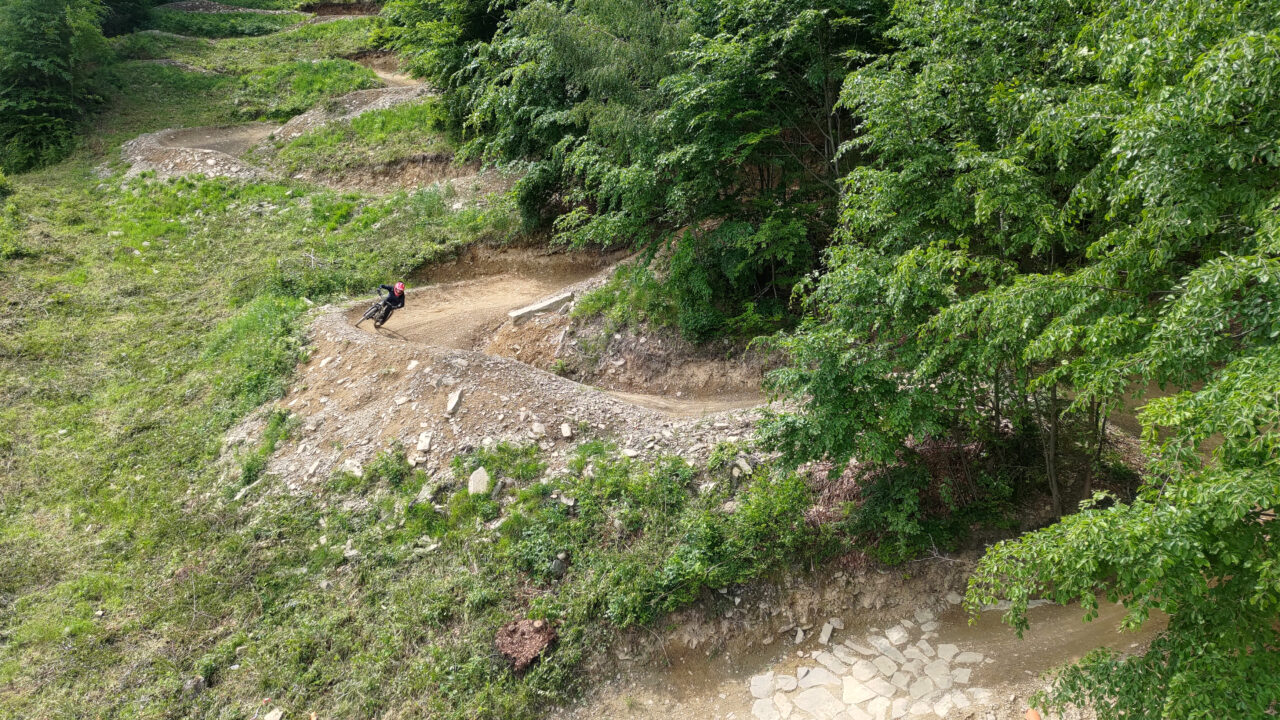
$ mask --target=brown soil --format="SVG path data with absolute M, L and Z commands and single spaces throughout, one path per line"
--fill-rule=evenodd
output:
M 523 250 L 470 250 L 462 258 L 431 271 L 420 279 L 430 283 L 427 287 L 409 291 L 405 308 L 397 311 L 381 330 L 375 331 L 369 323 L 361 325 L 364 330 L 407 341 L 457 349 L 483 349 L 486 337 L 507 321 L 508 312 L 561 289 L 592 277 L 618 259 L 617 255 L 535 253 Z M 354 323 L 366 309 L 361 305 L 351 309 L 347 315 Z
M 320 2 L 305 4 L 299 7 L 300 11 L 309 13 L 319 16 L 362 16 L 377 15 L 381 10 L 381 4 L 366 2 Z
M 370 69 L 390 87 L 409 87 L 423 84 L 421 80 L 414 78 L 406 73 L 401 72 L 399 59 L 393 52 L 385 51 L 367 51 L 351 56 L 349 59 Z
M 158 8 L 185 12 L 213 14 L 232 13 L 281 14 L 289 14 L 293 11 L 285 10 L 272 10 L 242 7 L 222 4 L 208 0 L 183 0 L 158 6 Z
M 387 325 L 376 331 L 367 323 L 360 327 L 397 339 L 446 347 L 482 351 L 490 355 L 505 356 L 543 370 L 556 370 L 552 345 L 570 322 L 565 313 L 549 313 L 517 326 L 508 321 L 507 312 L 568 289 L 580 294 L 602 281 L 623 253 L 597 254 L 532 253 L 524 250 L 490 251 L 471 251 L 460 259 L 424 275 L 430 286 L 409 292 L 405 309 L 397 311 Z M 590 383 L 627 402 L 678 417 L 698 417 L 721 411 L 754 408 L 764 401 L 759 389 L 759 367 L 737 361 L 693 356 L 669 351 L 671 346 L 655 340 L 652 344 L 637 342 L 632 350 L 607 355 L 598 362 L 602 372 L 589 376 Z M 357 305 L 347 313 L 353 323 L 360 318 L 365 308 Z M 672 387 L 687 367 L 679 389 Z M 649 371 L 640 370 L 640 365 L 653 366 Z M 642 353 L 647 345 L 654 355 Z M 513 338 L 528 341 L 523 346 Z
M 230 126 L 202 127 L 167 131 L 158 138 L 158 143 L 165 147 L 176 149 L 192 148 L 220 152 L 233 156 L 239 156 L 266 139 L 280 127 L 273 123 L 248 123 Z
M 495 639 L 495 645 L 499 653 L 510 662 L 515 672 L 522 673 L 555 641 L 557 634 L 554 628 L 544 620 L 523 619 L 509 623 L 499 630 Z
M 769 367 L 766 356 L 731 344 L 694 345 L 682 339 L 675 330 L 661 329 L 639 333 L 629 330 L 612 332 L 600 318 L 574 319 L 562 314 L 551 314 L 537 317 L 517 326 L 505 325 L 492 339 L 485 350 L 492 354 L 516 358 L 542 369 L 558 371 L 568 377 L 618 392 L 622 396 L 635 393 L 659 394 L 675 401 L 713 398 L 720 402 L 735 400 L 743 406 L 762 404 L 763 396 L 760 389 L 764 371 Z
M 454 164 L 452 155 L 445 153 L 423 154 L 423 155 L 383 165 L 355 165 L 347 167 L 338 172 L 321 172 L 306 171 L 296 174 L 294 179 L 301 179 L 345 190 L 357 190 L 374 193 L 385 193 L 451 182 L 455 185 L 454 202 L 465 202 L 480 196 L 501 191 L 506 188 L 485 184 L 477 191 L 471 191 L 471 182 L 477 178 L 476 166 L 458 165 Z

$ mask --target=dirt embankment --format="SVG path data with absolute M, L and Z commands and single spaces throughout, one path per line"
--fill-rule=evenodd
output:
M 380 451 L 400 442 L 414 464 L 432 474 L 444 471 L 452 457 L 475 447 L 499 442 L 538 443 L 548 455 L 550 474 L 560 471 L 572 446 L 589 437 L 615 440 L 627 456 L 639 457 L 674 453 L 703 464 L 716 443 L 748 437 L 756 413 L 735 402 L 722 407 L 711 401 L 673 402 L 660 396 L 651 408 L 644 397 L 624 399 L 508 358 L 491 356 L 477 350 L 512 309 L 573 282 L 590 280 L 612 259 L 598 254 L 552 255 L 523 250 L 471 251 L 458 261 L 437 269 L 439 282 L 409 292 L 405 309 L 396 312 L 384 327 L 375 331 L 370 322 L 354 327 L 368 303 L 320 309 L 313 325 L 311 360 L 299 368 L 299 379 L 278 406 L 298 415 L 302 429 L 270 460 L 265 478 L 280 492 L 312 492 L 338 469 L 359 469 Z M 262 414 L 228 436 L 233 447 L 253 442 L 262 420 Z M 466 280 L 449 280 L 472 272 L 481 273 Z

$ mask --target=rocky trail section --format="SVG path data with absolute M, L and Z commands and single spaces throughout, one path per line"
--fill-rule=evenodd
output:
M 597 372 L 586 383 L 606 390 L 617 399 L 674 416 L 698 417 L 724 411 L 749 409 L 766 403 L 759 387 L 760 370 L 731 356 L 714 359 L 688 356 L 688 352 L 670 352 L 664 340 L 624 342 L 620 333 L 610 338 L 603 328 L 593 328 L 593 337 L 570 337 L 569 316 L 574 301 L 609 279 L 613 267 L 624 255 L 551 254 L 541 255 L 516 251 L 470 252 L 457 262 L 434 271 L 431 286 L 410 292 L 408 301 L 380 331 L 367 324 L 361 327 L 392 339 L 480 351 L 490 355 L 510 358 L 542 370 L 551 370 L 557 358 L 568 357 L 573 347 L 581 343 L 602 344 Z M 512 314 L 526 306 L 547 311 L 513 319 Z M 365 308 L 356 306 L 348 312 L 352 322 L 357 321 Z M 662 367 L 663 373 L 647 373 L 638 369 L 649 364 Z M 673 376 L 683 376 L 683 383 L 673 388 Z
M 251 180 L 273 177 L 272 172 L 236 157 L 267 138 L 278 128 L 274 124 L 252 123 L 242 125 L 171 129 L 145 134 L 125 143 L 121 148 L 122 157 L 131 166 L 126 176 L 133 177 L 145 172 L 152 172 L 162 178 L 193 174 Z
M 278 406 L 296 415 L 302 428 L 271 460 L 265 476 L 279 478 L 288 492 L 311 492 L 338 470 L 358 471 L 379 452 L 399 444 L 406 449 L 411 463 L 432 475 L 445 473 L 452 458 L 473 448 L 504 442 L 538 444 L 546 454 L 549 475 L 562 471 L 570 450 L 583 439 L 602 438 L 616 442 L 627 458 L 674 453 L 701 465 L 718 442 L 747 438 L 757 413 L 738 398 L 722 406 L 713 398 L 680 402 L 670 398 L 620 397 L 534 368 L 516 360 L 492 356 L 471 348 L 484 346 L 486 335 L 505 321 L 508 312 L 537 297 L 600 280 L 611 256 L 543 256 L 521 251 L 498 251 L 498 262 L 485 265 L 488 270 L 507 269 L 466 280 L 446 281 L 454 273 L 478 269 L 474 264 L 456 263 L 439 274 L 443 281 L 408 293 L 406 309 L 397 311 L 386 325 L 375 331 L 370 322 L 354 327 L 368 303 L 320 309 L 311 330 L 312 360 L 300 368 L 299 379 Z M 250 442 L 259 429 L 260 417 L 228 436 L 232 446 Z M 743 458 L 742 463 L 749 473 L 755 459 Z
M 418 100 L 432 94 L 424 85 L 357 90 L 341 97 L 328 106 L 315 108 L 291 120 L 282 126 L 268 123 L 249 123 L 236 125 L 169 129 L 142 135 L 123 144 L 121 152 L 123 160 L 132 166 L 127 175 L 131 177 L 149 171 L 162 178 L 197 174 L 212 177 L 228 177 L 245 180 L 281 178 L 280 172 L 246 160 L 242 156 L 258 145 L 274 138 L 289 139 L 329 123 L 350 120 L 364 113 Z M 309 179 L 322 184 L 329 184 L 324 176 L 301 175 L 296 179 Z M 346 185 L 335 183 L 342 189 L 348 189 Z
M 669 669 L 656 671 L 624 687 L 612 688 L 589 704 L 563 716 L 575 720 L 611 718 L 668 718 L 675 720 L 1005 720 L 1022 719 L 1030 694 L 1044 686 L 1039 674 L 1103 645 L 1121 652 L 1140 652 L 1158 631 L 1159 621 L 1135 634 L 1120 634 L 1116 629 L 1124 611 L 1121 606 L 1101 602 L 1099 618 L 1084 626 L 1080 621 L 1083 609 L 1033 601 L 1030 613 L 1032 627 L 1021 641 L 998 619 L 1003 608 L 988 609 L 971 626 L 957 593 L 951 590 L 940 605 L 892 614 L 846 612 L 819 623 L 800 623 L 786 627 L 780 636 L 766 638 L 765 645 L 782 644 L 770 659 L 748 656 L 726 668 L 707 658 L 677 659 Z M 867 615 L 884 622 L 879 628 L 865 625 Z M 1077 710 L 1066 717 L 1088 717 Z
M 451 458 L 474 448 L 502 442 L 536 443 L 544 450 L 550 475 L 562 471 L 570 450 L 582 440 L 598 437 L 617 441 L 622 454 L 631 458 L 671 452 L 702 463 L 719 440 L 747 435 L 752 417 L 732 414 L 707 418 L 674 418 L 505 358 L 420 343 L 400 342 L 352 327 L 347 309 L 322 309 L 312 328 L 312 360 L 300 368 L 299 379 L 278 406 L 296 415 L 301 425 L 294 438 L 273 456 L 263 477 L 282 481 L 277 489 L 298 493 L 313 492 L 336 471 L 345 469 L 356 474 L 379 452 L 398 444 L 406 449 L 411 464 L 445 483 Z M 259 429 L 260 417 L 228 435 L 232 446 L 252 441 Z

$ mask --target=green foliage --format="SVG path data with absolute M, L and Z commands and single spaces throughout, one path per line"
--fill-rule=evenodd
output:
M 619 266 L 608 281 L 585 295 L 574 304 L 573 317 L 588 317 L 602 314 L 617 327 L 639 327 L 647 323 L 666 324 L 675 320 L 676 309 L 669 296 L 663 292 L 663 286 L 655 277 L 649 265 L 642 263 L 627 263 Z
M 364 469 L 364 476 L 371 482 L 385 482 L 393 488 L 398 489 L 404 489 L 408 487 L 407 482 L 413 474 L 412 468 L 409 464 L 403 446 L 396 441 L 392 447 L 379 453 Z
M 480 467 L 484 467 L 493 480 L 505 477 L 524 482 L 532 481 L 540 477 L 545 469 L 545 463 L 538 459 L 538 452 L 536 446 L 518 446 L 503 442 L 489 448 L 481 448 L 465 455 L 456 456 L 451 463 L 451 468 L 456 479 L 463 480 Z
M 444 90 L 452 133 L 467 142 L 467 156 L 528 164 L 515 191 L 525 228 L 551 227 L 560 241 L 578 245 L 651 244 L 664 239 L 673 245 L 670 268 L 659 268 L 664 292 L 678 312 L 654 319 L 677 322 L 688 337 L 700 340 L 726 334 L 755 335 L 785 324 L 791 285 L 814 265 L 831 228 L 841 161 L 837 158 L 853 119 L 835 103 L 850 65 L 879 44 L 878 24 L 887 6 L 875 0 L 650 3 L 639 0 L 592 0 L 564 5 L 523 0 L 495 4 L 461 0 L 392 0 L 383 11 L 390 24 L 379 37 L 414 59 L 414 69 Z
M 992 547 L 970 581 L 969 606 L 1007 598 L 1014 603 L 1005 618 L 1020 631 L 1027 627 L 1026 606 L 1030 598 L 1047 597 L 1059 602 L 1079 601 L 1089 618 L 1096 612 L 1099 587 L 1110 601 L 1124 603 L 1128 612 L 1123 625 L 1136 628 L 1157 610 L 1171 614 L 1170 625 L 1143 656 L 1122 656 L 1098 652 L 1059 672 L 1050 691 L 1039 698 L 1049 708 L 1059 709 L 1066 703 L 1089 703 L 1102 718 L 1217 718 L 1227 709 L 1249 717 L 1265 717 L 1273 708 L 1280 686 L 1280 665 L 1276 661 L 1277 631 L 1274 620 L 1280 607 L 1275 581 L 1280 558 L 1263 510 L 1280 506 L 1280 477 L 1273 468 L 1220 470 L 1185 475 L 1158 488 L 1150 487 L 1135 502 L 1082 511 L 1051 527 Z
M 278 120 L 286 120 L 309 109 L 326 100 L 357 90 L 378 87 L 381 83 L 372 71 L 351 61 L 335 60 L 301 61 L 268 67 L 241 77 L 234 101 L 243 115 L 253 118 L 261 117 Z
M 297 418 L 293 418 L 287 413 L 277 409 L 270 414 L 262 434 L 262 438 L 258 448 L 249 455 L 242 463 L 241 480 L 241 485 L 247 486 L 257 481 L 265 469 L 267 462 L 275 451 L 281 441 L 287 438 L 290 433 L 298 424 Z
M 765 436 L 791 463 L 820 458 L 893 463 L 909 443 L 953 434 L 995 441 L 1008 436 L 1039 439 L 1045 482 L 1058 512 L 1071 507 L 1061 459 L 1072 447 L 1064 426 L 1088 425 L 1081 447 L 1099 447 L 1102 418 L 1136 388 L 1171 385 L 1185 390 L 1148 402 L 1140 413 L 1151 472 L 1138 502 L 1076 517 L 990 554 L 976 580 L 974 599 L 1013 599 L 1013 622 L 1022 622 L 1026 600 L 1039 594 L 1088 602 L 1096 590 L 1127 602 L 1137 623 L 1156 605 L 1173 613 L 1170 626 L 1146 660 L 1094 657 L 1064 674 L 1046 703 L 1088 703 L 1104 717 L 1210 717 L 1258 709 L 1273 680 L 1261 673 L 1257 695 L 1237 681 L 1257 663 L 1276 665 L 1272 608 L 1280 596 L 1266 580 L 1273 554 L 1249 509 L 1276 505 L 1244 478 L 1273 475 L 1280 459 L 1275 389 L 1280 383 L 1276 225 L 1280 156 L 1268 140 L 1280 132 L 1280 112 L 1270 100 L 1280 87 L 1276 2 L 1236 5 L 1177 0 L 1108 3 L 912 0 L 896 4 L 889 36 L 898 47 L 848 76 L 841 101 L 862 122 L 847 148 L 864 160 L 846 175 L 838 244 L 826 253 L 827 274 L 800 285 L 806 316 L 798 331 L 778 340 L 792 362 L 770 378 L 773 390 L 798 402 L 804 412 L 775 414 L 766 424 Z M 870 511 L 909 538 L 927 516 L 910 507 L 915 485 L 907 484 L 890 504 Z M 1248 503 L 1218 515 L 1217 485 L 1240 489 Z M 1195 525 L 1176 538 L 1162 513 Z M 1203 444 L 1216 435 L 1222 443 L 1210 454 Z
M 96 64 L 103 59 L 105 48 L 98 25 L 103 8 L 92 0 L 9 0 L 0 7 L 0 171 L 19 172 L 49 164 L 65 156 L 74 147 L 76 126 L 98 99 L 93 90 L 92 73 Z
M 14 193 L 14 187 L 11 181 L 0 171 L 0 200 L 2 200 Z
M 185 36 L 205 38 L 225 38 L 268 35 L 300 22 L 305 16 L 296 13 L 282 14 L 240 13 L 210 13 L 188 12 L 159 7 L 151 11 L 151 29 Z

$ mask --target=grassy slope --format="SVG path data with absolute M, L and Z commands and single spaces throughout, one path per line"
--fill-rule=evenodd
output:
M 197 621 L 171 573 L 187 559 L 220 552 L 229 540 L 222 519 L 186 509 L 191 490 L 208 485 L 223 428 L 279 391 L 296 358 L 300 295 L 367 289 L 481 233 L 499 232 L 505 213 L 444 215 L 444 203 L 432 193 L 372 200 L 280 184 L 100 180 L 93 172 L 125 138 L 167 126 L 224 123 L 232 118 L 230 80 L 161 66 L 126 63 L 118 73 L 118 93 L 81 153 L 53 169 L 13 179 L 18 192 L 2 207 L 0 293 L 7 308 L 0 343 L 0 498 L 0 638 L 0 717 L 77 716 L 88 707 L 115 708 L 121 715 L 164 716 L 164 703 L 133 704 L 190 664 L 186 657 L 240 603 L 253 601 L 254 591 L 228 578 L 253 578 L 258 558 L 245 558 L 238 572 L 220 573 L 208 623 Z M 321 267 L 303 261 L 304 253 L 320 260 Z
M 362 291 L 476 238 L 506 236 L 512 220 L 507 208 L 449 214 L 433 192 L 374 199 L 292 184 L 100 179 L 93 168 L 113 162 L 120 141 L 164 127 L 229 122 L 236 80 L 136 62 L 119 67 L 116 94 L 80 153 L 55 168 L 14 179 L 17 191 L 0 212 L 0 297 L 6 308 L 0 329 L 0 717 L 250 718 L 266 696 L 294 712 L 316 711 L 327 717 L 370 717 L 391 710 L 445 717 L 528 717 L 581 682 L 580 662 L 623 624 L 648 621 L 696 597 L 706 583 L 718 586 L 758 575 L 809 538 L 800 519 L 805 490 L 795 479 L 759 478 L 732 516 L 719 512 L 725 489 L 702 497 L 694 491 L 703 473 L 673 461 L 653 469 L 608 458 L 600 446 L 586 447 L 574 474 L 519 492 L 500 531 L 488 527 L 499 505 L 446 491 L 444 511 L 406 505 L 423 480 L 391 455 L 362 480 L 336 476 L 327 496 L 234 503 L 216 460 L 225 428 L 280 392 L 300 356 L 304 298 Z M 561 644 L 549 660 L 517 678 L 492 656 L 492 633 L 513 616 L 551 617 L 561 626 Z M 252 68 L 351 44 L 324 33 L 312 47 L 291 36 L 183 45 L 186 57 Z M 477 462 L 526 485 L 541 470 L 534 451 L 506 449 L 457 461 L 461 477 Z M 558 582 L 547 572 L 556 552 L 568 552 L 571 570 Z M 557 486 L 579 498 L 577 516 L 548 496 Z M 196 698 L 183 695 L 182 682 L 200 674 L 211 686 Z M 271 442 L 286 441 L 290 421 L 275 416 Z M 249 456 L 241 473 L 251 478 L 261 466 Z M 362 556 L 344 558 L 347 539 Z
M 442 111 L 436 98 L 363 114 L 351 121 L 328 125 L 283 143 L 276 158 L 280 165 L 290 171 L 306 169 L 323 172 L 337 172 L 354 167 L 383 165 L 423 155 L 452 156 L 452 148 L 440 130 Z

